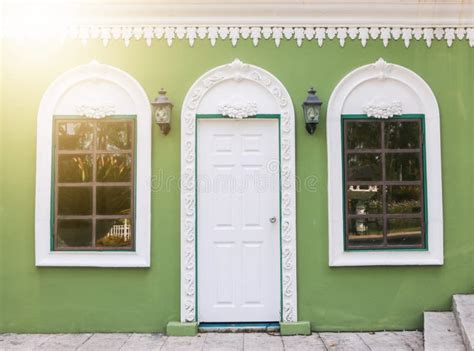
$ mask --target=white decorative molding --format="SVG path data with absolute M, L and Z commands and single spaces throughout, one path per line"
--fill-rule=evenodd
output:
M 35 258 L 36 266 L 132 267 L 150 267 L 151 189 L 151 111 L 148 97 L 141 85 L 129 74 L 117 68 L 94 61 L 88 64 L 78 66 L 64 73 L 55 80 L 44 93 L 39 107 L 37 121 L 36 184 L 35 213 Z M 136 200 L 135 217 L 135 251 L 112 251 L 108 252 L 74 251 L 52 251 L 50 246 L 51 238 L 51 186 L 53 163 L 52 155 L 53 125 L 53 115 L 74 115 L 78 113 L 91 117 L 100 117 L 111 114 L 136 115 L 136 185 L 135 196 Z M 107 105 L 86 105 L 92 101 L 100 101 L 104 96 L 111 102 Z
M 215 105 L 206 100 L 213 92 L 220 91 L 216 87 L 225 85 L 233 81 L 248 81 L 263 93 L 263 100 L 269 99 L 280 115 L 281 153 L 281 165 L 283 180 L 281 189 L 282 197 L 282 211 L 281 220 L 282 240 L 281 245 L 282 259 L 282 304 L 285 308 L 282 312 L 282 320 L 288 322 L 297 321 L 296 213 L 295 170 L 295 153 L 294 108 L 290 97 L 287 91 L 280 81 L 270 73 L 263 69 L 253 65 L 243 63 L 236 59 L 232 63 L 217 67 L 207 72 L 196 81 L 188 92 L 183 103 L 181 115 L 181 215 L 181 322 L 196 321 L 196 268 L 195 264 L 196 240 L 196 181 L 195 177 L 196 167 L 195 161 L 196 147 L 196 114 Z M 266 109 L 259 112 L 267 112 Z
M 256 102 L 245 102 L 238 98 L 233 98 L 232 100 L 219 105 L 218 108 L 218 112 L 224 116 L 237 119 L 241 119 L 254 116 L 258 114 L 258 108 Z
M 377 72 L 377 78 L 381 80 L 383 80 L 387 78 L 393 66 L 381 58 L 379 58 L 375 63 L 371 65 L 373 69 Z
M 114 104 L 92 105 L 82 104 L 75 107 L 78 114 L 85 117 L 91 118 L 95 118 L 97 119 L 106 117 L 115 114 L 116 108 Z
M 186 40 L 191 48 L 197 40 L 208 40 L 212 47 L 216 46 L 218 41 L 230 41 L 233 47 L 237 46 L 239 41 L 250 39 L 255 47 L 263 40 L 272 40 L 277 48 L 282 42 L 295 41 L 298 47 L 317 44 L 320 48 L 328 41 L 336 40 L 341 47 L 345 46 L 348 41 L 359 41 L 362 47 L 366 47 L 369 41 L 382 41 L 384 47 L 388 47 L 391 41 L 403 41 L 405 47 L 409 47 L 413 41 L 424 41 L 427 47 L 431 47 L 434 41 L 445 41 L 447 47 L 451 47 L 455 41 L 464 42 L 471 47 L 474 47 L 474 27 L 401 27 L 381 26 L 353 27 L 346 25 L 340 27 L 318 26 L 264 26 L 260 25 L 252 26 L 230 26 L 226 25 L 206 26 L 179 25 L 157 26 L 143 25 L 131 26 L 125 25 L 90 25 L 70 26 L 61 30 L 54 36 L 61 39 L 80 40 L 85 47 L 90 40 L 100 40 L 105 48 L 113 40 L 122 40 L 125 46 L 129 48 L 130 43 L 143 40 L 149 48 L 155 40 L 164 40 L 170 48 L 176 40 Z M 43 36 L 39 33 L 25 33 L 18 35 L 14 29 L 4 28 L 2 36 L 6 38 L 28 37 L 32 35 L 32 39 L 39 36 L 49 38 L 50 31 Z
M 380 119 L 386 119 L 390 118 L 394 116 L 400 115 L 403 113 L 402 106 L 402 102 L 395 100 L 389 103 L 375 99 L 363 107 L 363 111 L 366 113 L 368 117 L 372 117 Z
M 456 40 L 474 47 L 474 3 L 470 1 L 454 0 L 386 2 L 378 0 L 344 0 L 335 2 L 314 0 L 299 2 L 288 0 L 273 1 L 269 0 L 256 1 L 248 0 L 226 1 L 210 0 L 200 1 L 186 0 L 153 2 L 144 0 L 97 3 L 56 2 L 53 7 L 47 2 L 8 2 L 2 7 L 3 13 L 0 30 L 0 37 L 10 38 L 80 40 L 85 46 L 89 40 L 100 40 L 106 47 L 112 40 L 121 40 L 127 48 L 132 42 L 143 41 L 150 47 L 155 40 L 165 41 L 170 47 L 176 40 L 187 41 L 192 48 L 197 40 L 206 40 L 214 47 L 218 41 L 228 41 L 235 47 L 242 40 L 250 40 L 256 47 L 261 40 L 272 41 L 278 47 L 282 42 L 295 41 L 298 47 L 304 44 L 323 46 L 326 41 L 337 41 L 342 48 L 347 42 L 358 41 L 364 47 L 371 41 L 381 41 L 386 48 L 391 41 L 400 41 L 408 48 L 413 41 L 424 41 L 429 48 L 433 42 L 442 41 L 450 48 Z
M 431 89 L 423 79 L 412 71 L 396 64 L 388 64 L 381 59 L 374 64 L 369 64 L 356 69 L 345 76 L 338 84 L 331 95 L 328 103 L 327 122 L 328 174 L 329 250 L 329 266 L 380 266 L 403 265 L 442 265 L 444 261 L 443 256 L 443 224 L 440 127 L 440 119 L 437 101 Z M 341 114 L 360 114 L 365 111 L 362 103 L 367 97 L 376 96 L 381 92 L 385 95 L 380 101 L 399 101 L 395 104 L 380 104 L 377 99 L 372 105 L 377 116 L 382 118 L 401 113 L 401 103 L 405 114 L 424 114 L 426 163 L 427 221 L 428 234 L 427 250 L 405 251 L 400 250 L 382 251 L 344 251 L 343 179 L 341 133 Z M 353 191 L 372 191 L 376 189 L 361 189 L 357 186 Z

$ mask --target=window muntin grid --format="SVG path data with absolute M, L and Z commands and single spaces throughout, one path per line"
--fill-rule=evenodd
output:
M 343 118 L 344 196 L 345 229 L 344 240 L 345 250 L 410 249 L 426 249 L 425 200 L 424 162 L 423 157 L 423 122 L 421 118 L 408 118 L 398 117 L 387 120 L 377 120 L 365 118 Z M 394 165 L 407 171 L 400 173 Z M 397 195 L 403 201 L 396 201 Z
M 134 250 L 134 223 L 135 119 L 114 117 L 101 119 L 73 118 L 54 118 L 54 209 L 52 246 L 55 251 L 108 250 Z M 75 162 L 76 172 L 63 171 L 68 163 Z M 75 133 L 73 125 L 83 129 Z M 61 195 L 66 191 L 71 193 L 69 197 Z M 71 211 L 75 202 L 80 204 Z M 65 240 L 64 235 L 69 236 L 69 240 Z M 86 203 L 81 207 L 80 202 Z M 68 200 L 71 204 L 65 205 Z

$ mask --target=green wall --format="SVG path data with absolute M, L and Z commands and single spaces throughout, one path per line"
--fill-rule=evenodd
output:
M 177 184 L 180 168 L 180 106 L 188 89 L 198 77 L 211 68 L 231 61 L 236 57 L 269 70 L 287 87 L 296 108 L 296 157 L 297 175 L 302 181 L 311 175 L 316 191 L 302 191 L 297 194 L 298 282 L 299 320 L 311 320 L 313 330 L 369 330 L 421 328 L 423 310 L 450 310 L 451 294 L 474 292 L 474 233 L 471 226 L 473 214 L 474 138 L 474 50 L 465 42 L 455 41 L 450 49 L 444 41 L 435 41 L 430 49 L 422 42 L 413 41 L 407 50 L 401 41 L 393 42 L 385 49 L 380 41 L 370 41 L 364 49 L 358 41 L 348 41 L 342 49 L 336 40 L 325 42 L 323 47 L 305 41 L 299 49 L 294 41 L 283 41 L 278 49 L 272 41 L 261 41 L 256 49 L 250 41 L 240 41 L 235 49 L 226 41 L 218 41 L 215 48 L 207 41 L 198 40 L 191 49 L 185 41 L 175 41 L 170 49 L 164 41 L 154 42 L 149 49 L 143 41 L 133 42 L 126 49 L 121 41 L 112 41 L 106 49 L 98 42 L 90 42 L 83 48 L 78 41 L 55 44 L 38 41 L 3 43 L 1 75 L 0 164 L 0 287 L 0 332 L 163 331 L 167 321 L 179 320 L 179 195 Z M 142 85 L 152 100 L 160 87 L 165 87 L 175 104 L 171 133 L 165 137 L 153 123 L 153 173 L 156 177 L 152 194 L 152 267 L 147 269 L 36 268 L 34 262 L 34 225 L 36 114 L 42 94 L 53 80 L 66 70 L 94 59 L 119 67 L 134 76 Z M 328 268 L 327 158 L 326 154 L 325 115 L 328 99 L 339 80 L 356 67 L 373 62 L 381 56 L 386 60 L 412 69 L 427 81 L 437 97 L 441 112 L 444 211 L 445 265 L 441 267 L 376 267 Z M 323 102 L 323 122 L 312 137 L 305 130 L 300 106 L 310 85 L 315 85 Z M 157 180 L 172 176 L 171 188 L 167 189 Z

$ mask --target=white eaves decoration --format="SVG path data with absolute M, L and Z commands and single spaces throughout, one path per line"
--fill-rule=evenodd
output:
M 236 119 L 241 119 L 257 115 L 258 108 L 256 102 L 241 102 L 237 100 L 233 102 L 227 102 L 222 104 L 218 106 L 218 112 L 224 116 Z
M 333 27 L 327 26 L 322 27 L 316 26 L 230 26 L 226 25 L 204 26 L 171 25 L 167 26 L 153 25 L 139 25 L 135 26 L 123 25 L 83 25 L 69 27 L 53 32 L 46 32 L 41 35 L 41 28 L 29 33 L 23 33 L 21 37 L 57 37 L 62 40 L 67 38 L 81 41 L 84 46 L 91 40 L 100 40 L 105 47 L 113 40 L 122 40 L 127 48 L 132 41 L 144 40 L 147 46 L 151 46 L 154 40 L 165 40 L 170 48 L 175 40 L 186 40 L 192 48 L 197 40 L 208 40 L 213 48 L 218 41 L 230 41 L 235 48 L 239 40 L 245 40 L 250 39 L 255 47 L 263 40 L 273 40 L 276 47 L 280 46 L 281 42 L 294 40 L 299 48 L 304 43 L 322 47 L 325 41 L 337 40 L 340 46 L 344 47 L 348 41 L 359 41 L 364 48 L 369 41 L 382 41 L 384 47 L 388 46 L 391 41 L 403 41 L 404 46 L 408 48 L 413 40 L 419 41 L 423 40 L 427 47 L 431 47 L 433 42 L 444 40 L 448 47 L 452 47 L 454 41 L 466 41 L 470 47 L 474 47 L 474 27 L 418 27 L 412 26 L 408 27 L 352 26 Z M 4 28 L 0 33 L 0 37 L 13 38 L 18 37 L 17 28 Z
M 116 114 L 115 113 L 115 105 L 111 104 L 95 105 L 91 105 L 84 104 L 76 106 L 76 110 L 78 114 L 84 117 L 93 118 L 102 118 Z
M 368 117 L 372 117 L 380 119 L 386 119 L 390 118 L 394 116 L 400 115 L 403 113 L 402 108 L 402 103 L 396 100 L 391 102 L 387 102 L 378 99 L 374 99 L 363 107 L 363 112 L 367 114 Z

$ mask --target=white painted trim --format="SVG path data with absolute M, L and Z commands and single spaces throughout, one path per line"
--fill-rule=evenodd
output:
M 145 92 L 138 82 L 127 73 L 114 67 L 95 62 L 79 66 L 64 73 L 51 84 L 45 92 L 41 101 L 37 118 L 37 140 L 36 185 L 35 241 L 36 266 L 85 266 L 108 267 L 150 267 L 150 220 L 151 216 L 150 197 L 151 173 L 151 113 L 149 100 Z M 132 104 L 131 108 L 136 116 L 136 194 L 136 252 L 62 252 L 50 250 L 50 245 L 52 153 L 53 117 L 61 99 L 72 89 L 86 82 L 106 82 L 115 86 L 129 98 Z M 75 96 L 76 101 L 81 101 L 84 96 Z M 67 107 L 74 112 L 75 106 Z M 88 100 L 83 102 L 88 105 Z
M 423 79 L 411 70 L 395 64 L 388 64 L 381 59 L 376 63 L 363 66 L 352 71 L 341 80 L 333 92 L 328 103 L 327 123 L 328 171 L 329 248 L 329 266 L 409 265 L 443 265 L 443 222 L 440 129 L 439 111 L 436 99 L 431 89 Z M 404 113 L 421 113 L 425 115 L 426 186 L 428 205 L 428 251 L 344 251 L 343 210 L 343 181 L 341 135 L 341 114 L 360 113 L 366 101 L 359 101 L 360 106 L 356 106 L 348 101 L 357 91 L 368 84 L 372 84 L 368 89 L 376 96 L 383 83 L 392 81 L 405 89 L 408 96 L 412 96 L 414 100 L 405 99 L 400 102 L 405 106 L 413 106 L 413 100 L 418 104 L 416 111 L 409 111 L 404 109 Z M 373 96 L 366 96 L 368 100 Z M 402 91 L 397 92 L 402 95 Z
M 181 118 L 181 288 L 180 306 L 182 322 L 191 322 L 196 320 L 196 229 L 196 181 L 195 177 L 196 129 L 196 115 L 203 100 L 213 89 L 219 89 L 219 85 L 232 80 L 247 80 L 264 89 L 271 96 L 279 110 L 280 116 L 281 177 L 282 181 L 281 190 L 282 258 L 282 271 L 283 306 L 282 317 L 283 321 L 292 322 L 297 320 L 297 283 L 296 250 L 296 207 L 295 178 L 295 149 L 294 110 L 290 95 L 280 81 L 269 72 L 261 68 L 236 60 L 231 63 L 211 69 L 199 78 L 192 86 L 188 92 L 183 103 Z
M 112 40 L 122 40 L 127 47 L 131 41 L 144 40 L 149 47 L 155 39 L 163 39 L 171 46 L 174 40 L 187 40 L 192 47 L 196 40 L 209 40 L 213 47 L 218 40 L 229 40 L 234 47 L 240 40 L 251 39 L 256 47 L 260 40 L 273 40 L 278 47 L 281 41 L 295 40 L 299 47 L 304 42 L 316 42 L 321 47 L 326 40 L 337 40 L 342 47 L 348 40 L 359 40 L 364 48 L 368 41 L 381 40 L 386 47 L 393 40 L 402 40 L 407 48 L 413 40 L 424 40 L 429 48 L 433 41 L 444 40 L 449 47 L 456 41 L 464 41 L 474 48 L 474 3 L 462 1 L 444 1 L 424 2 L 409 0 L 395 2 L 365 1 L 307 1 L 298 3 L 288 0 L 274 2 L 268 1 L 253 2 L 249 0 L 231 1 L 184 1 L 155 3 L 144 0 L 132 3 L 80 4 L 70 3 L 50 5 L 51 4 L 11 3 L 4 6 L 3 25 L 0 29 L 0 36 L 16 38 L 30 38 L 34 40 L 53 37 L 79 39 L 85 44 L 90 40 L 100 39 L 105 46 Z
M 57 24 L 87 25 L 94 24 L 135 26 L 140 24 L 147 25 L 214 25 L 245 26 L 264 25 L 268 26 L 281 25 L 290 25 L 305 26 L 309 25 L 332 26 L 440 26 L 445 27 L 474 25 L 474 5 L 471 1 L 453 0 L 421 1 L 413 0 L 390 1 L 370 0 L 339 0 L 331 1 L 309 0 L 302 2 L 291 0 L 281 0 L 277 1 L 265 0 L 198 1 L 181 0 L 155 2 L 157 1 L 136 0 L 100 3 L 56 2 L 53 7 L 49 1 L 41 3 L 32 1 L 8 2 L 3 6 L 5 25 L 18 26 L 27 26 L 27 19 L 34 25 L 48 24 L 53 18 Z M 25 19 L 18 23 L 18 18 Z
M 283 42 L 294 40 L 299 48 L 304 44 L 322 47 L 326 41 L 337 41 L 340 47 L 344 47 L 348 41 L 359 41 L 361 46 L 365 48 L 369 41 L 381 41 L 386 48 L 393 41 L 402 41 L 407 49 L 414 40 L 418 41 L 422 40 L 429 49 L 435 41 L 444 41 L 449 48 L 457 41 L 474 48 L 474 26 L 452 26 L 448 27 L 434 26 L 387 26 L 377 25 L 356 27 L 351 25 L 332 26 L 318 25 L 284 25 L 278 24 L 271 26 L 263 25 L 259 23 L 252 26 L 235 25 L 231 27 L 227 24 L 197 26 L 192 24 L 174 25 L 128 25 L 124 24 L 116 25 L 90 25 L 70 26 L 45 33 L 40 30 L 26 32 L 11 28 L 5 28 L 2 35 L 7 38 L 25 38 L 33 40 L 46 39 L 53 37 L 60 37 L 61 39 L 80 40 L 85 47 L 90 40 L 100 40 L 105 48 L 113 40 L 121 40 L 127 48 L 131 42 L 143 40 L 149 48 L 155 40 L 165 40 L 170 48 L 176 40 L 186 40 L 191 48 L 197 40 L 208 40 L 213 48 L 220 41 L 230 41 L 235 48 L 240 40 L 251 40 L 255 47 L 263 40 L 272 40 L 277 48 Z

